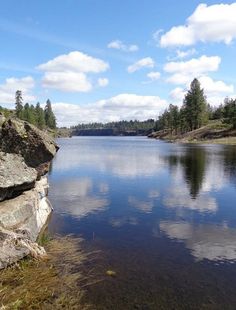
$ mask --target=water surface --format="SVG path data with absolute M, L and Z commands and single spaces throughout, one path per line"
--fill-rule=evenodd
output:
M 50 224 L 50 233 L 63 235 L 72 234 L 84 237 L 87 249 L 100 252 L 93 260 L 93 267 L 98 278 L 102 281 L 88 287 L 86 297 L 94 304 L 96 309 L 236 309 L 236 150 L 235 146 L 211 145 L 196 145 L 170 144 L 141 137 L 76 137 L 69 139 L 59 139 L 60 150 L 54 159 L 50 177 L 50 199 L 55 209 Z M 112 278 L 106 275 L 106 270 L 114 270 L 118 276 Z

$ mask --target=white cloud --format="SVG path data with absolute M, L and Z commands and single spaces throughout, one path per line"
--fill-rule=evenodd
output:
M 128 120 L 133 119 L 144 120 L 150 118 L 155 118 L 158 114 L 161 111 L 167 106 L 167 102 L 161 99 L 157 96 L 141 96 L 134 94 L 119 94 L 119 95 L 93 103 L 85 105 L 80 105 L 65 103 L 57 103 L 53 104 L 53 108 L 55 112 L 59 126 L 69 126 L 74 125 L 80 122 L 99 122 L 118 121 L 124 119 Z
M 177 50 L 176 53 L 176 58 L 178 59 L 182 59 L 193 55 L 196 54 L 196 50 L 194 48 L 192 49 L 182 51 L 184 50 Z
M 43 77 L 42 79 L 42 83 L 43 87 L 48 88 L 53 88 L 68 92 L 87 92 L 91 90 L 92 89 L 92 85 L 90 81 L 88 80 L 86 75 L 82 72 L 46 72 Z
M 90 72 L 97 73 L 106 71 L 109 67 L 108 63 L 107 63 L 100 59 L 94 58 L 83 53 L 78 51 L 74 51 L 67 54 L 61 55 L 51 60 L 44 64 L 39 65 L 37 68 L 40 70 L 50 72 L 66 72 L 70 71 L 75 72 L 82 72 L 86 73 Z
M 228 85 L 226 84 L 222 81 L 215 81 L 211 78 L 207 76 L 203 76 L 199 78 L 202 88 L 203 86 L 204 90 L 206 90 L 208 94 L 213 95 L 225 94 L 226 95 L 232 94 L 234 92 L 234 88 L 233 84 Z
M 128 45 L 124 44 L 122 41 L 118 40 L 113 40 L 115 41 L 111 41 L 107 46 L 109 48 L 116 49 L 126 52 L 133 52 L 138 51 L 139 47 L 138 46 L 134 44 Z
M 174 88 L 172 91 L 171 90 L 169 97 L 170 95 L 171 100 L 172 100 L 176 103 L 181 105 L 183 102 L 184 97 L 186 93 L 186 92 L 183 88 L 179 87 Z
M 143 58 L 139 60 L 133 64 L 128 67 L 127 70 L 130 73 L 132 73 L 139 70 L 143 68 L 153 68 L 155 64 L 154 60 L 150 57 L 145 57 L 147 58 Z
M 79 51 L 75 51 L 68 54 L 61 55 L 51 60 L 44 64 L 39 65 L 37 68 L 38 69 L 45 72 L 42 79 L 42 83 L 43 87 L 48 88 L 53 88 L 58 89 L 63 91 L 74 92 L 85 92 L 90 91 L 93 87 L 92 83 L 89 79 L 87 75 L 89 73 L 98 73 L 106 71 L 109 67 L 109 64 L 100 59 L 94 58 Z
M 155 31 L 155 34 L 154 32 L 152 36 L 155 41 L 159 41 L 161 34 L 163 31 L 163 29 L 157 29 L 159 30 Z
M 190 81 L 195 77 L 198 77 L 208 72 L 210 72 L 217 71 L 219 67 L 221 60 L 222 59 L 218 56 L 211 56 L 209 57 L 204 55 L 199 58 L 194 58 L 190 60 L 186 61 L 172 62 L 165 64 L 164 69 L 167 73 L 171 73 L 172 74 L 167 80 L 168 82 L 176 84 L 186 84 Z
M 221 60 L 220 56 L 211 56 L 209 57 L 204 55 L 199 58 L 194 58 L 190 60 L 186 61 L 175 61 L 167 63 L 164 67 L 164 71 L 171 74 L 167 79 L 167 82 L 179 85 L 184 85 L 184 87 L 177 87 L 172 90 L 169 95 L 174 102 L 178 104 L 182 104 L 183 99 L 186 92 L 189 87 L 191 82 L 194 78 L 198 78 L 210 104 L 216 105 L 222 103 L 226 95 L 234 94 L 234 84 L 227 84 L 223 81 L 218 80 L 214 80 L 206 74 L 213 72 L 218 70 Z
M 104 87 L 108 85 L 109 84 L 109 80 L 106 78 L 99 78 L 98 80 L 98 84 L 100 87 Z
M 218 81 L 214 80 L 208 76 L 200 76 L 199 79 L 201 86 L 204 90 L 204 94 L 205 93 L 207 97 L 207 101 L 212 105 L 218 105 L 223 102 L 226 96 L 231 94 L 233 97 L 234 91 L 234 86 L 233 84 L 229 84 L 229 85 L 222 81 Z M 172 90 L 169 95 L 171 99 L 172 100 L 177 104 L 182 104 L 183 100 L 188 88 L 189 88 L 190 80 L 189 80 L 185 88 L 177 87 Z
M 21 90 L 23 96 L 24 102 L 31 102 L 35 100 L 35 97 L 30 93 L 32 89 L 33 89 L 35 85 L 34 80 L 31 76 L 25 76 L 27 77 L 19 78 L 12 77 L 6 79 L 4 84 L 0 84 L 0 103 L 3 104 L 14 104 L 15 100 L 15 94 L 16 90 Z
M 162 47 L 175 46 L 180 46 L 182 45 L 187 46 L 192 45 L 198 42 L 223 42 L 227 44 L 231 43 L 236 37 L 236 21 L 235 17 L 236 13 L 236 2 L 231 4 L 217 4 L 209 6 L 205 4 L 200 4 L 189 18 L 187 19 L 186 24 L 171 28 L 168 32 L 162 35 L 160 39 L 160 44 Z
M 151 81 L 155 81 L 159 79 L 161 75 L 160 72 L 156 72 L 152 71 L 153 72 L 149 72 L 147 75 L 147 76 Z

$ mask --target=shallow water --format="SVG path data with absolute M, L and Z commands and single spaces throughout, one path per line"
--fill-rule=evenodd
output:
M 71 233 L 81 236 L 85 239 L 85 245 L 89 251 L 100 251 L 94 258 L 93 267 L 98 279 L 102 281 L 88 287 L 86 297 L 93 305 L 95 309 L 236 309 L 236 147 L 219 145 L 187 145 L 170 144 L 141 137 L 74 137 L 70 139 L 59 139 L 60 150 L 56 156 L 49 176 L 50 186 L 49 198 L 55 208 L 49 227 L 51 234 L 67 235 Z M 116 271 L 116 277 L 106 276 L 106 270 Z

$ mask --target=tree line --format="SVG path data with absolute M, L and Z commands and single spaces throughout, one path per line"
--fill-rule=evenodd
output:
M 191 83 L 190 88 L 184 98 L 182 106 L 180 108 L 176 105 L 170 104 L 168 108 L 161 114 L 156 122 L 155 127 L 155 131 L 164 130 L 169 130 L 171 134 L 185 133 L 199 128 L 207 124 L 209 120 L 220 119 L 224 122 L 230 124 L 236 130 L 236 99 L 232 99 L 226 98 L 223 104 L 216 108 L 211 106 L 207 103 L 207 99 L 201 86 L 199 81 L 195 78 Z
M 147 119 L 149 120 L 141 121 L 136 120 L 124 121 L 126 120 L 121 121 L 104 123 L 95 122 L 93 123 L 88 123 L 84 124 L 84 123 L 71 127 L 71 129 L 77 130 L 96 129 L 112 129 L 116 130 L 120 132 L 125 131 L 135 131 L 142 130 L 146 131 L 151 130 L 154 128 L 155 124 L 155 120 L 153 119 Z
M 22 92 L 19 90 L 17 90 L 15 96 L 15 108 L 16 116 L 20 119 L 24 120 L 36 126 L 41 129 L 48 128 L 55 129 L 56 127 L 56 118 L 53 112 L 51 102 L 49 99 L 46 102 L 45 108 L 44 109 L 41 107 L 39 101 L 35 106 L 31 104 L 27 103 L 23 104 Z

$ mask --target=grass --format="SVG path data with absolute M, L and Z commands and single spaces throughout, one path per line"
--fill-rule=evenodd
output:
M 236 145 L 236 131 L 228 124 L 226 124 L 219 120 L 215 121 L 211 121 L 206 125 L 198 129 L 182 134 L 175 135 L 171 135 L 168 130 L 164 131 L 163 130 L 158 132 L 154 133 L 153 137 L 165 140 L 170 142 L 187 143 L 194 143 L 217 144 L 223 144 Z
M 214 139 L 194 141 L 196 143 L 213 144 L 223 144 L 232 145 L 236 145 L 236 137 L 226 137 L 222 138 Z
M 81 239 L 70 237 L 58 238 L 51 240 L 47 240 L 47 250 L 48 256 L 46 260 L 40 261 L 27 258 L 22 260 L 17 264 L 6 269 L 0 272 L 0 310 L 10 310 L 15 309 L 19 310 L 24 309 L 74 309 L 81 310 L 92 309 L 91 306 L 84 302 L 84 290 L 80 287 L 85 286 L 92 276 L 84 276 L 81 270 L 83 265 L 89 258 L 81 249 Z

